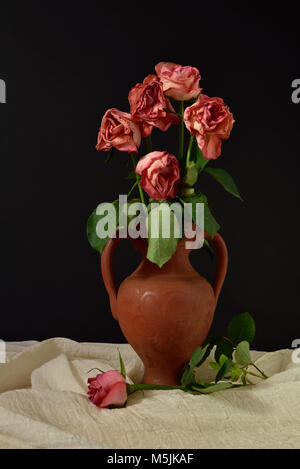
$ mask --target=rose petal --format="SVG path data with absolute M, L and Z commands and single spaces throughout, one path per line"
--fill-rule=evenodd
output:
M 102 401 L 99 406 L 100 408 L 111 406 L 109 405 L 114 405 L 120 407 L 122 407 L 125 403 L 127 399 L 127 389 L 125 381 L 121 382 L 119 382 L 113 385 L 112 387 Z

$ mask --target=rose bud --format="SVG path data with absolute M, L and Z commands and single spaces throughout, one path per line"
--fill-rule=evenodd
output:
M 125 380 L 119 371 L 111 370 L 98 375 L 95 377 L 88 379 L 89 387 L 88 385 L 89 392 L 88 390 L 89 399 L 98 407 L 102 408 L 111 406 L 122 407 L 124 406 L 127 400 L 127 386 Z

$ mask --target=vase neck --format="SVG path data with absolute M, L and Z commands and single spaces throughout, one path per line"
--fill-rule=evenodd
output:
M 195 274 L 195 272 L 189 261 L 189 256 L 190 250 L 186 250 L 183 240 L 179 242 L 176 250 L 168 262 L 167 262 L 161 267 L 147 259 L 147 240 L 138 240 L 134 240 L 133 245 L 134 243 L 135 248 L 141 252 L 143 257 L 141 262 L 138 268 L 135 272 L 136 274 L 147 275 L 151 274 L 154 275 L 158 274 L 163 275 L 180 275 Z

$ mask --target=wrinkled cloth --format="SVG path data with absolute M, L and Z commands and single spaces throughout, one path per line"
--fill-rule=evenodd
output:
M 40 342 L 8 343 L 6 363 L 0 365 L 0 448 L 84 448 L 91 449 L 146 448 L 169 449 L 236 448 L 300 448 L 300 365 L 291 361 L 292 350 L 281 350 L 274 352 L 252 352 L 252 359 L 270 378 L 266 380 L 256 380 L 259 384 L 239 389 L 231 389 L 207 395 L 192 395 L 179 390 L 161 391 L 155 390 L 139 391 L 129 396 L 126 408 L 117 409 L 99 409 L 87 398 L 87 378 L 96 375 L 95 371 L 87 372 L 93 368 L 104 370 L 119 369 L 118 351 L 122 356 L 128 373 L 128 382 L 140 383 L 143 375 L 143 364 L 129 344 L 80 343 L 64 338 L 55 338 Z M 212 380 L 215 373 L 208 365 L 209 357 L 199 372 L 202 380 Z

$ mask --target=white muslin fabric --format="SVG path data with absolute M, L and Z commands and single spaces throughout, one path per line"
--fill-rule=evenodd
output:
M 92 367 L 104 370 L 119 369 L 118 351 L 120 351 L 126 366 L 129 382 L 139 383 L 143 375 L 143 364 L 129 344 L 80 343 L 64 338 L 53 338 L 40 342 L 31 342 L 6 343 L 6 363 L 0 364 L 0 448 L 30 449 L 35 448 L 139 449 L 144 448 L 167 449 L 236 448 L 300 448 L 300 364 L 292 363 L 292 350 L 281 350 L 274 352 L 252 352 L 253 361 L 271 378 L 263 381 L 256 380 L 256 385 L 238 389 L 231 389 L 207 395 L 192 395 L 179 390 L 161 391 L 153 390 L 137 392 L 129 396 L 127 406 L 120 409 L 99 409 L 87 399 L 87 377 L 96 375 L 98 371 L 88 372 Z M 208 365 L 209 359 L 198 371 L 203 380 L 213 379 L 214 372 Z

